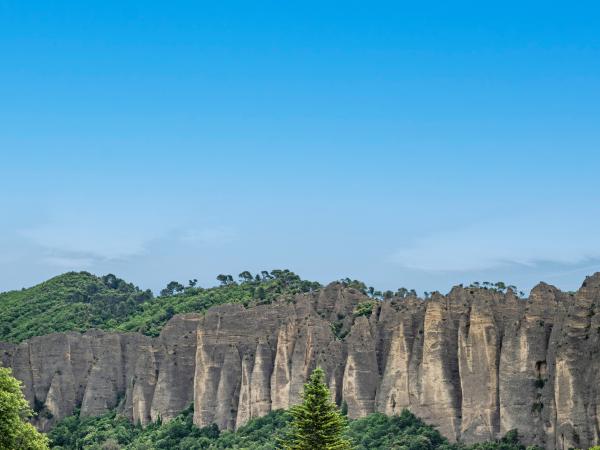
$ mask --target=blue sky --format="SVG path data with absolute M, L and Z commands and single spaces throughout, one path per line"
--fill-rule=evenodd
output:
M 69 269 L 115 274 L 156 291 L 170 280 L 199 279 L 202 285 L 212 285 L 217 274 L 285 267 L 322 282 L 348 276 L 386 290 L 401 287 L 446 291 L 455 283 L 504 280 L 526 290 L 542 279 L 565 289 L 577 289 L 585 275 L 600 270 L 600 13 L 598 2 L 503 2 L 492 6 L 476 2 L 116 2 L 22 2 L 0 1 L 0 290 L 22 288 Z

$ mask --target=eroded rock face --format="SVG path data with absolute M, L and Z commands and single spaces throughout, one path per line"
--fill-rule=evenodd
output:
M 292 303 L 283 301 L 246 309 L 239 305 L 225 305 L 211 309 L 204 315 L 189 314 L 174 317 L 156 340 L 136 333 L 64 333 L 35 338 L 17 345 L 0 343 L 0 361 L 23 381 L 25 396 L 38 413 L 35 425 L 45 430 L 80 406 L 82 415 L 97 415 L 116 407 L 135 422 L 146 424 L 159 418 L 167 421 L 194 402 L 194 422 L 201 427 L 215 422 L 222 429 L 233 429 L 274 409 L 286 408 L 299 401 L 305 379 L 317 365 L 326 372 L 334 401 L 347 404 L 350 417 L 360 417 L 376 411 L 397 415 L 405 407 L 440 429 L 449 439 L 470 442 L 496 438 L 517 427 L 527 443 L 536 443 L 550 449 L 586 448 L 600 441 L 600 274 L 588 277 L 579 291 L 570 295 L 541 282 L 526 300 L 485 289 L 455 288 L 446 296 L 434 294 L 431 299 L 399 298 L 378 302 L 370 316 L 354 318 L 352 313 L 358 303 L 370 300 L 360 292 L 335 283 L 317 292 L 297 296 Z

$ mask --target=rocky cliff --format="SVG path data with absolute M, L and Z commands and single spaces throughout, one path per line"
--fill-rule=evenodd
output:
M 157 339 L 135 334 L 101 332 L 63 333 L 34 338 L 17 345 L 0 343 L 1 364 L 12 367 L 16 376 L 24 382 L 26 396 L 38 414 L 37 425 L 45 430 L 80 406 L 82 415 L 96 415 L 116 407 L 133 420 L 145 424 L 158 418 L 168 420 L 193 402 L 195 406 L 194 422 L 201 427 L 214 422 L 221 428 L 234 429 L 254 417 L 296 403 L 306 377 L 317 364 L 325 369 L 334 400 L 347 403 L 350 417 L 360 417 L 377 410 L 391 415 L 407 408 L 437 427 L 450 439 L 470 442 L 498 437 L 517 427 L 527 441 L 552 449 L 585 448 L 600 441 L 600 273 L 587 278 L 578 292 L 569 294 L 543 283 L 534 288 L 528 300 L 486 289 L 456 287 L 447 295 L 434 294 L 430 299 L 398 298 L 377 302 L 370 316 L 352 317 L 357 304 L 370 300 L 360 292 L 336 282 L 315 293 L 299 295 L 291 302 L 284 301 L 246 309 L 237 304 L 215 307 L 203 315 L 174 316 Z

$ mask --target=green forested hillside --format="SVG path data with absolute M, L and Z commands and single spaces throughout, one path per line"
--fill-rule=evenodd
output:
M 53 278 L 34 287 L 17 291 L 12 291 L 0 294 L 0 340 L 17 342 L 30 337 L 55 332 L 74 330 L 81 331 L 96 327 L 101 328 L 114 328 L 122 320 L 137 311 L 140 304 L 152 299 L 152 292 L 142 291 L 132 285 L 112 275 L 98 277 L 86 272 L 71 272 Z
M 286 427 L 290 419 L 286 411 L 277 411 L 258 419 L 253 420 L 235 432 L 220 432 L 216 426 L 199 429 L 192 424 L 193 411 L 191 407 L 166 424 L 156 423 L 143 429 L 132 424 L 126 419 L 114 413 L 94 418 L 80 418 L 76 415 L 65 419 L 53 429 L 49 435 L 55 450 L 110 450 L 114 449 L 135 450 L 169 450 L 236 449 L 271 450 L 281 447 L 277 445 L 286 432 Z M 426 424 L 408 411 L 404 411 L 400 416 L 387 416 L 377 413 L 362 419 L 350 421 L 346 436 L 357 450 L 525 450 L 525 446 L 520 444 L 516 433 L 512 432 L 498 442 L 489 442 L 468 446 L 450 443 L 434 428 Z
M 318 283 L 301 280 L 299 276 L 287 270 L 275 270 L 254 276 L 247 272 L 240 273 L 240 282 L 235 282 L 230 275 L 219 275 L 220 286 L 204 289 L 196 286 L 196 281 L 191 279 L 187 286 L 172 281 L 156 299 L 149 290 L 143 291 L 111 274 L 99 277 L 86 272 L 69 272 L 27 289 L 0 293 L 0 341 L 17 342 L 35 336 L 64 331 L 83 331 L 93 328 L 128 331 L 137 331 L 154 336 L 158 335 L 162 327 L 175 313 L 202 312 L 212 306 L 225 303 L 241 303 L 247 305 L 253 302 L 269 302 L 278 296 L 306 292 L 319 287 Z

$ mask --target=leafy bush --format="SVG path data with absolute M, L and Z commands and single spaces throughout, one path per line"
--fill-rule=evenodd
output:
M 402 448 L 413 449 L 436 449 L 448 441 L 434 428 L 426 424 L 407 410 L 404 410 L 399 416 L 389 416 L 379 413 L 372 414 L 362 419 L 351 421 L 348 435 L 355 444 L 357 450 Z
M 367 302 L 365 302 L 359 303 L 356 307 L 353 312 L 354 317 L 366 316 L 370 316 L 373 310 L 375 304 L 371 301 Z
M 0 367 L 0 449 L 41 450 L 48 450 L 48 438 L 39 432 L 26 420 L 34 414 L 23 394 L 21 382 L 14 378 L 10 369 Z

